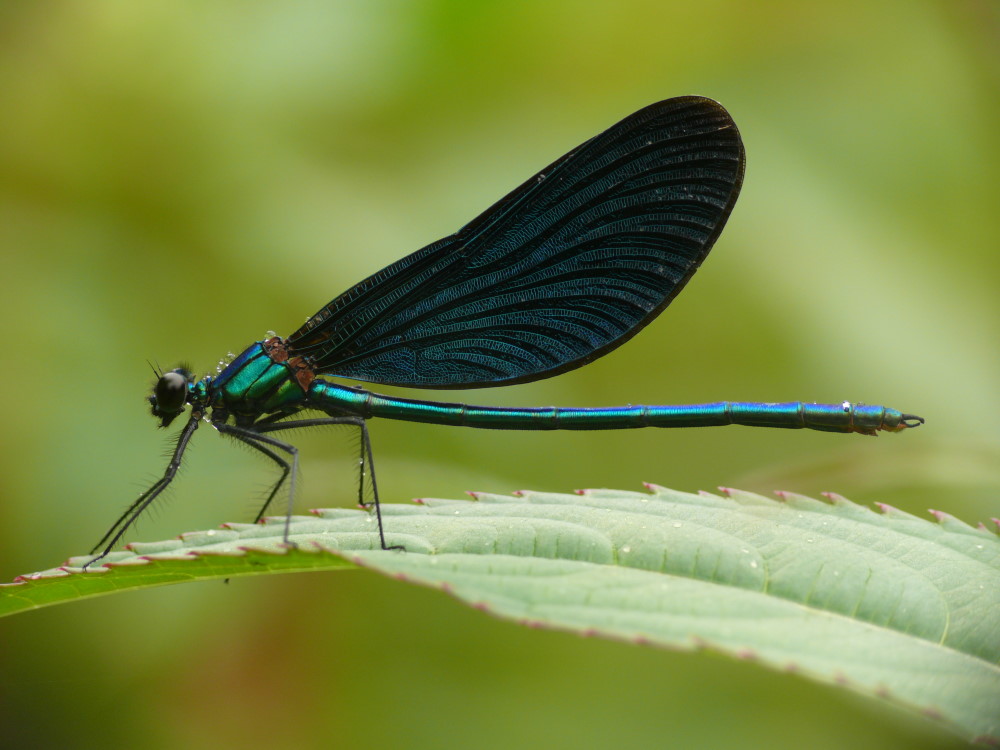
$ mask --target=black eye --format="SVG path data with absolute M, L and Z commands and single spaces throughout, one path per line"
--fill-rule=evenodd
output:
M 175 370 L 163 374 L 159 379 L 154 389 L 155 406 L 158 411 L 164 413 L 176 413 L 182 410 L 186 401 L 188 386 L 188 379 L 184 373 Z

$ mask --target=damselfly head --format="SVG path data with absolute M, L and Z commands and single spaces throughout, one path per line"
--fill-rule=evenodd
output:
M 176 368 L 161 375 L 156 383 L 152 394 L 148 398 L 151 408 L 152 414 L 161 421 L 161 427 L 167 427 L 184 409 L 191 386 L 194 382 L 194 375 L 185 368 Z

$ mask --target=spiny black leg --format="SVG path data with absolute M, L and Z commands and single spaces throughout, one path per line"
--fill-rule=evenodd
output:
M 278 422 L 281 420 L 285 419 L 292 414 L 297 413 L 294 411 L 284 412 L 279 411 L 269 415 L 261 417 L 255 420 L 252 426 L 252 428 Z
M 366 454 L 366 444 L 364 438 L 366 429 L 363 425 L 361 428 L 361 434 L 359 442 L 360 447 L 359 466 L 358 495 L 358 505 L 367 509 L 368 505 L 364 499 L 365 462 Z
M 361 429 L 362 457 L 367 456 L 369 471 L 373 493 L 373 502 L 376 514 L 380 545 L 383 550 L 398 549 L 404 549 L 399 545 L 390 546 L 386 545 L 374 467 L 372 449 L 366 421 L 360 417 L 328 417 L 261 424 L 255 424 L 253 428 L 261 433 L 304 427 L 331 425 L 355 425 Z M 362 502 L 363 507 L 369 507 Z
M 318 426 L 341 425 L 352 425 L 359 426 L 366 421 L 360 417 L 347 416 L 343 417 L 329 417 L 292 420 L 277 422 L 269 422 L 264 420 L 256 422 L 248 431 L 256 434 L 293 429 Z
M 378 491 L 373 459 L 373 455 L 370 438 L 366 422 L 363 419 L 361 423 L 362 449 L 362 454 L 367 453 L 369 470 L 376 514 L 380 543 L 383 550 L 404 550 L 403 546 L 399 545 L 387 546 L 385 540 Z
M 292 470 L 288 462 L 269 449 L 249 438 L 244 435 L 231 433 L 226 432 L 234 438 L 265 455 L 277 464 L 282 470 L 282 474 L 273 486 L 267 497 L 265 502 L 258 513 L 255 518 L 254 523 L 259 523 L 270 506 L 274 498 Z
M 182 456 L 194 432 L 199 424 L 200 416 L 192 415 L 179 436 L 171 459 L 163 476 L 146 491 L 131 505 L 105 534 L 95 547 L 91 550 L 91 555 L 106 544 L 102 552 L 84 565 L 84 569 L 107 556 L 130 527 L 155 499 L 172 481 L 180 465 Z
M 298 450 L 294 445 L 260 434 L 256 430 L 219 423 L 214 425 L 221 433 L 230 435 L 249 444 L 283 463 L 273 452 L 265 449 L 257 443 L 264 443 L 284 451 L 292 457 L 292 463 L 290 468 L 289 493 L 283 540 L 285 544 L 293 545 L 289 538 L 291 516 L 294 505 L 295 486 L 298 470 Z M 284 476 L 280 481 L 284 483 Z

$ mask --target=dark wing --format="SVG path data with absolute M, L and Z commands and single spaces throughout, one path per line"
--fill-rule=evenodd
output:
M 650 105 L 597 135 L 521 185 L 459 231 L 404 258 L 364 280 L 324 307 L 288 339 L 289 353 L 309 356 L 316 371 L 362 381 L 427 388 L 484 387 L 536 380 L 579 367 L 625 342 L 653 319 L 683 288 L 719 236 L 739 193 L 744 169 L 744 151 L 737 128 L 724 107 L 707 98 L 681 97 Z

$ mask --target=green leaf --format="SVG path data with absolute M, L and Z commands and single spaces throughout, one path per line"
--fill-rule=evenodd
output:
M 882 505 L 880 514 L 831 494 L 826 502 L 785 493 L 776 500 L 728 489 L 720 496 L 655 489 L 653 494 L 593 490 L 582 495 L 527 493 L 515 498 L 478 494 L 478 502 L 426 499 L 422 505 L 383 505 L 387 542 L 404 546 L 406 552 L 378 550 L 373 519 L 362 511 L 326 510 L 292 520 L 293 551 L 280 545 L 284 518 L 261 525 L 236 524 L 156 544 L 137 544 L 106 559 L 106 566 L 82 570 L 86 557 L 71 559 L 66 566 L 25 577 L 0 588 L 0 614 L 126 589 L 204 578 L 347 567 L 347 560 L 398 578 L 444 589 L 466 603 L 521 623 L 679 649 L 707 649 L 843 686 L 940 720 L 969 739 L 1000 744 L 1000 543 L 996 535 L 936 512 L 937 524 Z

